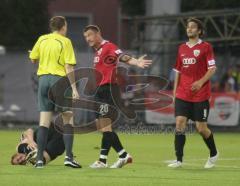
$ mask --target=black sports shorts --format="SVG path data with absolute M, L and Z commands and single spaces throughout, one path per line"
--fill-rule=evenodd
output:
M 121 96 L 119 86 L 116 84 L 105 84 L 98 87 L 98 88 L 95 95 L 94 100 L 99 103 L 101 103 L 98 109 L 96 116 L 96 118 L 100 118 L 100 117 L 104 118 L 109 118 L 111 113 L 111 108 L 110 110 L 109 105 L 112 106 L 116 107 L 117 110 L 116 103 L 117 101 L 118 103 L 120 98 L 121 100 Z
M 178 116 L 184 116 L 193 121 L 206 122 L 208 118 L 209 112 L 209 101 L 207 100 L 200 102 L 190 102 L 182 100 L 183 99 L 176 98 L 175 101 L 175 117 Z

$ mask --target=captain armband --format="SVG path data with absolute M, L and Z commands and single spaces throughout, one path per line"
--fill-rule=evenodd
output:
M 127 63 L 128 61 L 132 59 L 132 57 L 131 56 L 127 54 L 124 54 L 119 57 L 119 61 Z

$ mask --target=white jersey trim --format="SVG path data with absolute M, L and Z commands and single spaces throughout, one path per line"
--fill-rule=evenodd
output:
M 110 41 L 104 40 L 103 40 L 100 45 L 104 45 L 106 43 Z
M 197 43 L 193 45 L 189 45 L 191 44 L 188 42 L 186 42 L 186 45 L 190 48 L 192 48 L 198 44 L 201 44 L 202 42 L 202 40 L 200 38 Z
M 213 59 L 208 61 L 208 65 L 211 66 L 215 65 L 215 60 Z
M 174 71 L 180 73 L 181 73 L 181 72 L 174 68 L 173 69 Z
M 209 69 L 216 68 L 215 64 L 214 66 L 211 66 L 207 68 Z

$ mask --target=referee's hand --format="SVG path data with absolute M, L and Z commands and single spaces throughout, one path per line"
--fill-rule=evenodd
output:
M 80 97 L 78 91 L 75 89 L 73 89 L 72 95 L 72 99 L 80 99 Z

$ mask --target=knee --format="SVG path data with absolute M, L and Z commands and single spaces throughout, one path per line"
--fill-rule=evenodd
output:
M 69 111 L 68 112 L 64 112 L 62 113 L 62 117 L 67 118 L 71 118 L 73 116 L 73 112 Z
M 97 130 L 101 132 L 111 132 L 112 130 L 111 119 L 107 118 L 102 118 L 98 119 L 96 123 L 97 127 Z
M 73 115 L 73 113 L 71 112 L 63 112 L 62 115 L 63 122 L 64 124 L 68 124 L 71 123 L 72 125 L 71 119 L 72 121 Z
M 208 132 L 208 128 L 206 127 L 200 126 L 198 126 L 196 127 L 199 134 L 204 135 Z
M 39 127 L 40 126 L 45 127 L 45 128 L 49 128 L 51 124 L 51 122 L 46 122 L 44 123 L 40 123 Z
M 112 127 L 110 126 L 106 126 L 108 127 L 99 128 L 99 131 L 102 132 L 112 132 Z
M 186 120 L 184 119 L 179 119 L 177 120 L 176 121 L 176 131 L 180 131 L 181 132 L 185 130 L 186 122 Z

